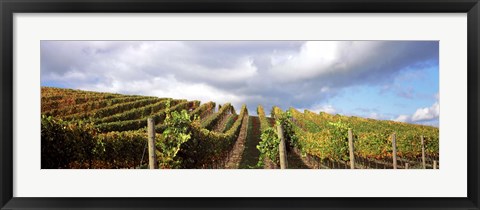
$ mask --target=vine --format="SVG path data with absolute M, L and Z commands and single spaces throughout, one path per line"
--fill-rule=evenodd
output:
M 257 148 L 260 152 L 259 160 L 257 164 L 258 167 L 264 167 L 264 160 L 267 158 L 277 165 L 279 164 L 279 148 L 280 140 L 278 136 L 277 129 L 269 126 L 262 130 L 261 140 L 257 146 Z M 282 112 L 278 107 L 274 107 L 272 111 L 272 116 L 276 117 L 275 123 L 278 127 L 279 124 L 283 130 L 286 146 L 287 151 L 289 151 L 293 148 L 299 146 L 298 142 L 298 138 L 295 133 L 294 126 L 292 120 L 292 115 L 290 111 Z M 261 119 L 265 119 L 265 115 L 262 107 L 260 105 L 257 109 L 258 114 Z M 266 123 L 266 120 L 261 120 L 261 123 Z
M 177 154 L 179 151 L 182 144 L 188 141 L 191 137 L 191 132 L 190 125 L 192 121 L 188 112 L 184 109 L 179 112 L 177 111 L 170 111 L 170 100 L 166 102 L 166 111 L 165 109 L 166 116 L 164 122 L 163 141 L 158 142 L 161 148 L 161 155 L 159 163 L 161 168 L 178 168 L 181 166 L 181 162 L 180 158 L 177 158 Z

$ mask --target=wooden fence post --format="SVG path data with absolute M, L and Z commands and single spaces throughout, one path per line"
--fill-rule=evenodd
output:
M 354 164 L 355 160 L 354 155 L 354 147 L 353 138 L 352 129 L 350 129 L 352 128 L 348 129 L 348 136 L 349 150 L 350 164 L 350 168 L 353 169 L 355 168 Z
M 437 161 L 434 160 L 433 163 L 433 169 L 437 169 Z
M 155 136 L 155 126 L 153 118 L 149 118 L 147 119 L 147 123 L 148 129 L 147 127 L 148 133 L 148 143 L 149 161 L 149 169 L 158 169 L 157 157 L 156 156 Z
M 409 163 L 405 163 L 405 169 L 408 169 L 409 167 Z
M 397 158 L 396 143 L 396 135 L 394 132 L 392 135 L 392 147 L 393 151 L 392 152 L 393 164 L 393 168 L 396 169 L 397 169 Z
M 422 159 L 423 169 L 426 169 L 425 154 L 425 148 L 424 141 L 424 137 L 422 134 L 421 138 L 422 154 Z
M 280 159 L 280 163 L 281 169 L 285 169 L 288 167 L 286 150 L 285 139 L 283 134 L 283 130 L 280 124 L 277 124 L 277 132 L 280 139 L 279 152 Z

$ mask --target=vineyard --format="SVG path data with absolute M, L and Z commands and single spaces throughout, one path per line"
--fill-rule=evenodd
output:
M 354 168 L 439 168 L 439 129 L 434 127 L 395 122 L 317 113 L 306 110 L 302 112 L 292 108 L 285 110 L 273 106 L 268 116 L 261 104 L 256 109 L 256 113 L 250 115 L 245 104 L 238 111 L 229 103 L 218 105 L 214 102 L 189 101 L 182 99 L 162 98 L 147 96 L 106 93 L 47 87 L 41 87 L 41 165 L 43 169 L 73 168 L 112 169 L 137 169 L 149 167 L 148 132 L 148 119 L 153 120 L 154 149 L 157 160 L 156 167 L 163 169 L 192 168 L 281 168 L 280 144 L 284 141 L 286 158 L 289 168 L 351 168 L 350 162 L 354 163 Z M 353 133 L 349 139 L 349 132 Z

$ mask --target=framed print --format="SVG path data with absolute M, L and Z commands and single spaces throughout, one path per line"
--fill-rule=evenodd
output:
M 478 1 L 338 1 L 179 1 L 2 1 L 1 114 L 1 209 L 48 209 L 57 208 L 114 209 L 118 208 L 135 209 L 271 209 L 276 208 L 299 209 L 356 209 L 385 208 L 408 209 L 478 209 L 478 44 Z

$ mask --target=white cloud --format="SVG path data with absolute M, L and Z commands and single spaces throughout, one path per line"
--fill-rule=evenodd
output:
M 305 109 L 316 113 L 325 112 L 331 114 L 336 114 L 337 112 L 337 111 L 333 106 L 328 104 L 320 105 L 321 104 L 317 104 L 309 108 L 299 108 L 296 110 L 301 110 L 301 111 L 305 110 Z
M 397 118 L 393 119 L 393 121 L 404 122 L 410 122 L 410 116 L 406 115 L 399 115 Z
M 381 114 L 374 112 L 373 112 L 369 114 L 368 118 L 375 119 L 383 119 L 383 116 Z
M 196 83 L 194 84 L 181 82 L 171 75 L 166 78 L 159 77 L 153 78 L 153 80 L 148 82 L 130 81 L 121 85 L 117 82 L 108 85 L 100 84 L 96 86 L 87 86 L 81 87 L 79 89 L 96 91 L 121 92 L 125 92 L 134 94 L 141 91 L 143 94 L 151 96 L 165 97 L 181 99 L 198 100 L 204 102 L 213 101 L 218 104 L 231 103 L 237 108 L 241 107 L 243 98 L 241 95 L 236 95 L 225 91 L 219 90 L 204 83 Z M 129 90 L 123 90 L 124 85 L 132 88 Z
M 428 125 L 438 125 L 439 116 L 440 114 L 438 98 L 438 92 L 435 96 L 437 100 L 434 104 L 429 107 L 425 107 L 419 108 L 411 115 L 400 115 L 396 118 L 391 120 L 401 122 L 414 123 L 418 123 Z
M 422 121 L 426 121 L 434 119 L 439 117 L 439 103 L 437 102 L 430 107 L 421 108 L 416 110 L 416 111 L 411 118 L 413 122 Z

